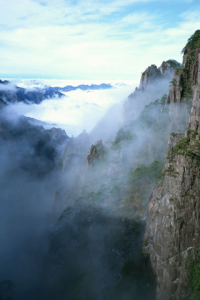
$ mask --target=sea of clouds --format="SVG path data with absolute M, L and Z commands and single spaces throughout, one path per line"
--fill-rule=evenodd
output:
M 27 79 L 12 79 L 11 81 L 17 86 L 33 90 L 36 88 L 44 88 L 45 86 L 58 87 L 63 87 L 67 85 L 77 86 L 81 84 L 89 85 L 94 84 L 108 83 L 112 84 L 113 88 L 105 90 L 92 90 L 84 91 L 79 89 L 74 91 L 67 92 L 65 93 L 66 97 L 48 99 L 39 104 L 31 104 L 17 103 L 9 107 L 10 113 L 22 114 L 28 117 L 36 119 L 48 123 L 43 125 L 45 128 L 58 127 L 64 129 L 69 136 L 76 136 L 84 130 L 90 132 L 96 124 L 105 114 L 108 109 L 115 103 L 122 103 L 127 97 L 134 90 L 137 83 L 133 81 L 127 80 L 110 81 L 106 80 L 102 81 L 98 80 L 60 80 L 52 79 L 48 80 L 42 79 L 33 80 Z

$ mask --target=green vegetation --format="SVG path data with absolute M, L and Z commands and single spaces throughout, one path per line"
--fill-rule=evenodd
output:
M 178 133 L 171 132 L 173 133 L 169 134 L 174 137 L 178 136 Z
M 185 67 L 182 67 L 176 70 L 176 74 L 180 75 L 180 87 L 182 87 L 182 98 L 185 99 L 191 99 L 193 94 L 192 89 L 191 74 L 195 58 L 196 49 L 200 47 L 200 30 L 197 30 L 188 40 L 188 41 L 185 47 L 183 48 L 182 53 L 187 56 Z
M 151 182 L 153 177 L 155 181 L 155 179 L 160 177 L 162 173 L 163 163 L 164 162 L 154 161 L 148 166 L 143 165 L 143 164 L 139 167 L 135 169 L 135 171 L 130 173 L 129 176 L 129 180 L 132 184 L 139 185 L 144 185 L 145 183 L 144 181 L 148 182 L 149 181 Z M 142 178 L 142 183 L 141 181 Z
M 175 147 L 172 151 L 171 153 L 172 155 L 176 155 L 180 154 L 183 155 L 187 149 L 190 141 L 190 139 L 188 136 L 187 138 L 183 138 L 177 143 Z
M 73 217 L 78 226 L 74 226 L 76 230 L 69 228 L 73 233 L 73 245 L 79 245 L 85 229 L 90 230 L 85 232 L 87 238 L 89 232 L 94 242 L 97 237 L 99 241 L 90 250 L 95 259 L 93 265 L 90 261 L 88 266 L 93 269 L 93 273 L 82 272 L 77 279 L 80 285 L 80 290 L 84 290 L 84 285 L 91 285 L 96 275 L 96 253 L 101 253 L 95 250 L 101 247 L 106 250 L 105 261 L 103 270 L 113 263 L 114 274 L 119 274 L 114 286 L 116 290 L 117 298 L 108 293 L 108 299 L 127 299 L 126 294 L 127 290 L 131 290 L 131 294 L 135 293 L 134 281 L 136 282 L 139 272 L 144 276 L 144 272 L 140 272 L 138 261 L 132 257 L 133 243 L 137 244 L 132 237 L 142 240 L 139 235 L 142 218 L 146 212 L 148 199 L 154 186 L 160 181 L 156 190 L 160 190 L 157 200 L 161 200 L 166 189 L 163 184 L 163 162 L 168 138 L 172 127 L 176 132 L 178 125 L 173 125 L 169 116 L 169 105 L 165 105 L 167 94 L 146 106 L 136 120 L 118 131 L 110 149 L 104 148 L 100 142 L 96 146 L 94 158 L 99 160 L 94 169 L 88 169 L 80 180 L 80 184 L 68 203 L 74 203 L 62 213 L 59 221 L 66 219 L 69 227 Z M 172 60 L 166 62 L 177 69 L 176 73 L 180 75 L 180 85 L 182 92 L 182 101 L 188 102 L 192 95 L 191 71 L 195 51 L 200 39 L 200 32 L 189 39 L 184 52 L 189 53 L 185 68 L 181 67 L 178 63 Z M 173 159 L 175 155 L 186 155 L 193 158 L 186 160 L 196 163 L 195 159 L 200 161 L 200 142 L 195 139 L 197 132 L 191 129 L 186 137 L 182 136 L 172 150 L 169 158 Z M 187 263 L 193 299 L 200 300 L 200 259 L 192 258 Z M 179 173 L 175 170 L 172 164 L 164 172 L 169 176 L 178 177 Z M 161 213 L 158 208 L 154 210 L 153 218 L 161 218 Z M 169 198 L 170 210 L 177 201 L 176 198 Z M 81 248 L 85 249 L 86 237 L 76 252 L 80 254 Z M 152 237 L 148 236 L 144 242 L 146 247 Z M 172 132 L 170 136 L 180 138 L 178 133 Z M 180 227 L 183 222 L 183 218 L 176 219 Z M 94 299 L 93 294 L 88 292 L 87 299 Z M 171 223 L 166 229 L 171 233 L 173 229 Z M 177 82 L 174 77 L 170 83 L 177 86 Z M 133 219 L 140 218 L 139 226 Z M 107 290 L 110 288 L 109 277 Z M 100 163 L 105 163 L 101 169 Z M 110 216 L 114 216 L 113 221 Z M 170 218 L 172 214 L 167 216 Z M 133 235 L 134 229 L 136 233 Z
M 145 247 L 148 246 L 149 242 L 149 239 L 151 239 L 151 236 L 149 236 L 145 239 L 144 244 Z
M 187 132 L 188 136 L 192 137 L 190 138 L 195 138 L 198 133 L 197 131 L 193 130 L 188 130 Z
M 146 105 L 144 109 L 140 115 L 137 121 L 138 125 L 139 123 L 140 125 L 143 130 L 148 128 L 152 130 L 152 134 L 156 134 L 154 135 L 159 139 L 160 133 L 162 136 L 164 131 L 165 133 L 169 123 L 168 106 L 165 106 L 165 102 L 167 98 L 167 97 L 166 93 L 161 99 L 158 99 L 148 105 Z
M 196 30 L 194 34 L 189 38 L 187 43 L 185 47 L 183 48 L 181 53 L 184 53 L 185 55 L 185 53 L 188 49 L 192 50 L 196 50 L 196 48 L 200 47 L 200 30 Z
M 143 110 L 137 119 L 137 120 L 134 121 L 130 123 L 129 128 L 130 126 L 130 130 L 134 127 L 138 126 L 142 126 L 143 129 L 150 126 L 154 123 L 159 119 L 165 119 L 166 114 L 168 114 L 168 107 L 164 105 L 167 98 L 167 95 L 165 94 L 160 98 L 162 99 L 157 99 L 149 104 L 145 106 Z
M 142 164 L 141 166 L 137 168 L 132 172 L 129 173 L 127 185 L 127 191 L 125 197 L 124 211 L 127 211 L 127 215 L 129 213 L 133 213 L 133 211 L 138 213 L 138 215 L 142 215 L 145 212 L 146 206 L 147 201 L 153 188 L 158 181 L 161 177 L 162 176 L 163 162 L 159 161 L 155 161 L 150 164 L 151 165 L 146 166 Z
M 190 130 L 192 131 L 188 131 L 188 135 L 191 135 L 187 137 L 185 137 L 180 140 L 179 141 L 171 152 L 171 154 L 169 158 L 174 158 L 175 155 L 185 155 L 189 156 L 194 159 L 195 159 L 196 163 L 199 163 L 200 161 L 200 143 L 199 141 L 195 139 L 196 133 L 194 130 Z
M 191 298 L 189 299 L 196 300 L 200 300 L 200 264 L 199 249 L 195 248 L 197 249 L 194 249 L 195 253 L 195 256 L 192 255 L 192 253 L 190 253 L 187 261 L 186 262 L 186 267 L 188 274 L 189 279 L 190 287 Z
M 139 153 L 136 153 L 135 149 L 133 149 L 135 158 L 137 155 L 137 161 L 142 163 L 147 164 L 155 160 L 159 160 L 160 161 L 164 159 L 165 152 L 166 146 L 167 148 L 167 143 L 171 128 L 170 124 L 169 109 L 169 105 L 165 105 L 166 100 L 168 95 L 164 94 L 161 98 L 156 100 L 148 105 L 147 104 L 140 114 L 137 119 L 130 123 L 127 127 L 134 137 L 134 142 L 139 143 L 141 139 L 140 137 L 142 136 L 143 143 L 143 147 L 141 148 Z M 142 131 L 142 135 L 140 134 Z
M 73 205 L 66 208 L 63 212 L 58 221 L 58 224 L 64 220 L 70 222 L 74 217 L 77 213 L 86 207 L 91 209 L 91 214 L 95 213 L 95 209 L 112 207 L 112 211 L 115 211 L 115 214 L 133 218 L 133 216 L 142 216 L 146 210 L 147 200 L 155 184 L 160 178 L 162 174 L 163 162 L 158 161 L 154 161 L 149 166 L 142 165 L 134 170 L 135 171 L 129 173 L 128 176 L 123 174 L 119 175 L 115 178 L 111 178 L 106 184 L 101 184 L 98 189 L 95 190 L 95 185 L 89 187 L 87 186 L 83 186 L 78 197 L 75 200 Z
M 159 102 L 161 106 L 164 106 L 167 98 L 167 94 L 164 94 L 161 98 Z
M 191 80 L 188 76 L 188 70 L 183 69 L 182 74 L 181 81 L 181 85 L 183 88 L 183 98 L 187 99 L 191 99 L 193 94 L 192 93 L 192 89 L 191 84 L 192 86 Z
M 165 95 L 146 106 L 135 121 L 119 130 L 118 131 L 110 149 L 102 147 L 101 143 L 95 145 L 98 153 L 101 152 L 101 154 L 88 173 L 86 173 L 79 191 L 77 191 L 74 197 L 74 202 L 73 209 L 65 212 L 67 218 L 69 221 L 77 209 L 79 212 L 85 206 L 92 208 L 102 207 L 111 208 L 117 215 L 129 217 L 137 216 L 142 217 L 146 211 L 148 199 L 152 190 L 157 182 L 163 178 L 162 170 L 166 147 L 171 128 L 169 114 L 169 105 L 165 105 L 167 95 Z M 109 173 L 113 164 L 116 165 L 116 170 L 121 174 Z M 176 176 L 178 175 L 171 172 L 167 173 Z M 178 133 L 172 133 L 173 137 Z M 120 154 L 115 153 L 120 150 Z M 133 166 L 138 166 L 135 170 Z M 142 148 L 141 144 L 142 139 Z
M 122 143 L 126 142 L 126 143 L 131 141 L 133 138 L 133 137 L 130 131 L 126 129 L 122 128 L 117 132 L 116 137 L 113 143 L 112 144 L 112 148 L 121 148 L 119 147 L 123 144 Z
M 177 68 L 176 69 L 175 71 L 177 75 L 180 75 L 183 69 L 182 65 L 181 67 Z
M 179 68 L 181 65 L 180 63 L 175 60 L 171 59 L 169 60 L 167 60 L 166 63 L 170 64 L 171 67 L 175 69 Z
M 170 81 L 171 85 L 174 85 L 175 87 L 176 83 L 176 79 L 174 78 Z

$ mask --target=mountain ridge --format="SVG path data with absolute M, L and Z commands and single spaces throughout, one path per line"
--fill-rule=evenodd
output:
M 0 96 L 3 100 L 9 104 L 20 102 L 23 102 L 27 104 L 34 103 L 36 104 L 40 104 L 43 100 L 51 98 L 56 97 L 60 98 L 66 96 L 58 91 L 54 91 L 49 88 L 44 90 L 38 89 L 38 88 L 34 90 L 31 91 L 17 86 L 8 81 L 7 80 L 3 81 L 0 80 Z
M 176 118 L 180 118 L 179 109 L 181 103 L 185 110 L 189 104 L 190 113 L 187 127 L 182 134 L 172 134 L 169 140 L 166 152 L 166 157 L 163 172 L 164 178 L 153 191 L 149 199 L 149 205 L 148 210 L 144 245 L 143 250 L 145 254 L 149 255 L 152 267 L 157 277 L 157 299 L 192 299 L 196 299 L 200 296 L 198 286 L 199 278 L 196 270 L 199 266 L 199 225 L 200 227 L 199 206 L 200 193 L 199 186 L 199 160 L 200 154 L 199 137 L 200 111 L 199 113 L 200 73 L 200 30 L 197 30 L 189 40 L 184 49 L 183 66 L 175 71 L 170 90 L 166 101 L 166 105 L 171 105 L 171 111 L 174 111 Z

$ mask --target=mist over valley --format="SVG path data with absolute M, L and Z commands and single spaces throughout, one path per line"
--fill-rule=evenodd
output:
M 135 297 L 142 299 L 154 299 L 154 277 L 147 259 L 141 253 L 149 193 L 161 175 L 167 138 L 163 138 L 163 132 L 170 134 L 172 127 L 170 123 L 169 108 L 165 106 L 168 91 L 174 68 L 181 66 L 175 61 L 163 62 L 159 69 L 154 65 L 145 70 L 141 78 L 140 86 L 128 96 L 124 94 L 133 90 L 132 86 L 121 86 L 120 88 L 103 91 L 70 91 L 62 97 L 44 99 L 40 104 L 19 102 L 11 103 L 4 97 L 1 110 L 1 173 L 2 191 L 1 210 L 3 214 L 1 220 L 1 237 L 6 243 L 0 252 L 2 263 L 1 275 L 2 297 L 7 293 L 14 299 L 108 299 L 117 299 Z M 186 122 L 173 124 L 173 129 L 185 128 Z M 50 125 L 59 120 L 59 124 L 64 124 L 62 129 Z M 70 124 L 73 137 L 64 131 Z M 183 114 L 188 112 L 183 109 Z
M 86 1 L 44 0 L 0 1 L 0 42 L 1 48 L 0 67 L 0 300 L 200 300 L 200 74 L 200 37 L 199 2 L 195 1 L 112 0 L 104 1 L 94 0 Z

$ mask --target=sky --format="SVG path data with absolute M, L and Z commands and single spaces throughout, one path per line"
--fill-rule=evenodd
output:
M 188 39 L 200 26 L 200 20 L 199 16 L 200 6 L 199 0 L 100 0 L 0 0 L 0 45 L 1 49 L 0 62 L 0 78 L 20 77 L 25 78 L 67 79 L 76 80 L 87 80 L 91 79 L 100 80 L 138 80 L 142 72 L 151 64 L 161 65 L 162 61 L 170 59 L 175 59 L 181 62 L 182 58 L 181 51 Z

